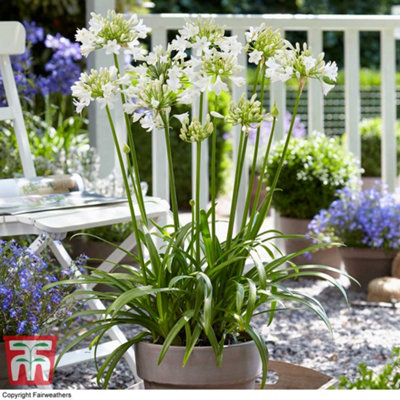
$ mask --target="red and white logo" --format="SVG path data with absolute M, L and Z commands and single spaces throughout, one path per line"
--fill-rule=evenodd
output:
M 57 336 L 4 336 L 6 351 L 8 371 L 9 381 L 11 385 L 50 385 L 52 381 L 57 339 Z

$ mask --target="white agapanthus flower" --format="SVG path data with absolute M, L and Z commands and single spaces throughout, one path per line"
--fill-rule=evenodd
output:
M 91 13 L 91 18 L 89 21 L 89 29 L 84 28 L 77 31 L 76 40 L 81 43 L 81 50 L 83 55 L 87 56 L 93 51 L 98 49 L 105 48 L 107 54 L 120 54 L 121 48 L 126 49 L 134 58 L 142 56 L 143 50 L 135 50 L 141 47 L 138 39 L 146 39 L 147 33 L 151 30 L 144 25 L 142 20 L 138 20 L 137 15 L 133 15 L 127 20 L 123 14 L 118 14 L 113 11 L 108 11 L 106 18 L 99 14 Z
M 256 28 L 250 27 L 250 31 L 246 33 L 246 38 L 247 44 L 245 49 L 249 56 L 249 62 L 256 64 L 263 63 L 271 57 L 275 56 L 277 52 L 288 48 L 289 43 L 281 37 L 279 30 L 272 30 L 272 28 L 263 24 Z
M 263 54 L 262 52 L 257 50 L 253 50 L 250 54 L 249 52 L 249 62 L 258 65 L 261 59 Z
M 100 68 L 99 71 L 92 69 L 89 74 L 85 72 L 81 74 L 79 80 L 72 87 L 72 95 L 74 98 L 74 102 L 77 112 L 81 112 L 85 107 L 89 106 L 90 102 L 94 100 L 100 104 L 102 108 L 108 107 L 109 109 L 113 108 L 114 104 L 117 100 L 120 92 L 118 80 L 118 73 L 116 68 L 113 66 L 108 68 Z
M 328 94 L 333 87 L 337 77 L 337 64 L 333 62 L 324 63 L 324 53 L 319 54 L 316 58 L 312 56 L 310 49 L 305 43 L 301 49 L 299 43 L 296 46 L 289 49 L 283 49 L 278 51 L 266 61 L 266 77 L 271 79 L 272 82 L 280 81 L 284 82 L 291 78 L 295 78 L 299 80 L 302 89 L 307 79 L 316 79 L 320 81 L 324 95 Z

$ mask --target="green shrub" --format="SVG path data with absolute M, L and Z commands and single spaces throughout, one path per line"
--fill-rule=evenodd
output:
M 330 138 L 321 133 L 314 133 L 306 139 L 296 138 L 291 139 L 278 183 L 278 189 L 273 198 L 273 206 L 282 216 L 295 218 L 310 219 L 320 210 L 328 207 L 335 198 L 336 191 L 346 185 L 356 185 L 360 171 L 353 156 L 344 149 L 338 138 Z M 276 147 L 268 163 L 266 173 L 267 186 L 271 185 L 271 180 L 275 173 L 283 150 L 284 142 L 279 142 Z
M 381 175 L 381 148 L 382 126 L 382 119 L 379 117 L 362 120 L 360 125 L 361 145 L 361 165 L 364 170 L 363 176 L 380 177 Z M 397 161 L 398 171 L 400 171 L 400 125 L 398 122 L 396 125 L 397 151 Z
M 376 374 L 363 363 L 359 364 L 358 369 L 358 375 L 356 379 L 352 380 L 343 376 L 339 378 L 339 384 L 337 385 L 337 389 L 356 389 L 360 390 L 371 389 L 400 389 L 400 347 L 398 347 L 393 349 L 391 359 L 384 367 L 381 373 L 376 373 Z

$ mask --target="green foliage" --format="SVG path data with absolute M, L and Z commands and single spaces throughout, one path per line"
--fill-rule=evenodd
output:
M 364 170 L 363 176 L 374 177 L 381 177 L 381 148 L 382 126 L 382 119 L 379 117 L 362 120 L 360 125 L 361 145 L 361 165 Z M 398 171 L 400 171 L 400 123 L 397 121 L 396 126 L 397 152 L 397 163 Z M 346 136 L 344 136 L 344 140 L 346 140 Z
M 343 376 L 339 378 L 339 383 L 336 389 L 355 389 L 359 390 L 374 389 L 380 390 L 385 389 L 391 389 L 396 390 L 400 389 L 400 347 L 398 347 L 393 349 L 390 362 L 388 362 L 380 373 L 375 373 L 363 363 L 359 364 L 358 369 L 358 376 L 353 380 L 350 379 Z
M 88 137 L 86 129 L 87 121 L 79 115 L 72 116 L 65 119 L 61 119 L 58 127 L 54 127 L 50 125 L 43 119 L 39 116 L 29 112 L 24 112 L 24 117 L 29 140 L 38 175 L 49 175 L 54 173 L 60 164 L 60 154 L 63 149 L 67 158 L 70 147 L 81 146 L 88 143 Z M 16 138 L 12 123 L 0 122 L 0 155 L 0 179 L 14 177 L 22 174 L 22 167 L 17 147 Z
M 275 239 L 294 237 L 280 234 L 274 231 L 260 233 L 253 240 L 233 239 L 231 245 L 217 239 L 211 241 L 209 226 L 209 214 L 201 210 L 202 221 L 200 234 L 191 222 L 169 233 L 162 227 L 157 228 L 165 243 L 160 250 L 155 247 L 151 236 L 144 225 L 138 235 L 149 251 L 149 259 L 139 269 L 126 265 L 117 265 L 126 272 L 106 272 L 87 267 L 90 273 L 61 283 L 66 285 L 83 284 L 102 284 L 111 289 L 106 292 L 78 290 L 74 295 L 89 298 L 100 298 L 108 304 L 107 310 L 89 310 L 76 313 L 66 321 L 71 321 L 78 317 L 89 316 L 84 325 L 69 331 L 62 341 L 84 330 L 75 340 L 69 342 L 60 354 L 60 357 L 78 343 L 91 335 L 95 336 L 92 343 L 96 349 L 103 335 L 114 325 L 140 325 L 143 329 L 140 334 L 130 339 L 131 344 L 145 340 L 162 345 L 160 363 L 171 345 L 186 346 L 183 364 L 187 362 L 195 346 L 213 346 L 218 365 L 222 362 L 223 345 L 255 340 L 263 362 L 263 381 L 267 372 L 268 352 L 262 337 L 251 328 L 252 318 L 265 313 L 271 324 L 275 311 L 301 307 L 312 311 L 330 328 L 329 320 L 320 302 L 307 295 L 295 290 L 284 288 L 284 280 L 304 276 L 319 277 L 330 282 L 347 298 L 344 290 L 337 281 L 325 273 L 312 271 L 309 266 L 292 267 L 290 261 L 294 257 L 324 245 L 316 245 L 292 254 L 273 256 Z M 104 361 L 98 373 L 98 384 L 102 376 L 106 376 L 102 384 L 106 387 L 117 362 L 121 359 L 125 351 L 123 345 Z M 197 234 L 201 237 L 203 253 L 199 263 L 192 256 Z M 256 254 L 259 247 L 271 254 L 272 261 L 262 263 Z M 255 264 L 249 271 L 245 271 L 245 260 L 249 257 L 253 258 Z M 137 263 L 139 257 L 129 252 L 122 250 Z M 267 305 L 262 311 L 259 307 L 263 304 Z M 283 267 L 288 261 L 290 266 Z
M 60 32 L 62 35 L 73 39 L 75 34 L 76 27 L 85 25 L 85 2 L 78 0 L 14 0 L 10 2 L 4 1 L 0 2 L 0 14 L 3 20 L 34 21 L 39 22 L 41 26 L 45 27 L 47 32 L 54 33 Z
M 310 219 L 320 210 L 328 207 L 335 198 L 335 191 L 356 180 L 359 169 L 352 155 L 346 151 L 337 138 L 330 138 L 322 134 L 318 133 L 310 136 L 306 139 L 293 138 L 289 144 L 287 156 L 284 162 L 278 183 L 278 190 L 274 193 L 273 206 L 282 216 L 296 218 Z M 281 158 L 284 145 L 282 141 L 276 147 L 268 163 L 266 172 L 267 178 L 267 185 L 270 185 Z
M 181 124 L 175 117 L 170 120 L 171 133 L 170 137 L 178 201 L 179 208 L 184 209 L 190 208 L 189 202 L 192 198 L 192 160 L 190 147 L 179 138 Z M 133 126 L 134 137 L 141 179 L 149 184 L 149 191 L 151 194 L 152 182 L 151 134 L 147 132 L 137 123 Z M 231 148 L 229 141 L 225 140 L 223 136 L 228 130 L 228 126 L 220 119 L 217 126 L 217 150 L 216 157 L 217 179 L 216 184 L 218 193 L 224 193 L 224 184 L 227 180 L 231 163 L 229 155 Z M 230 100 L 229 94 L 224 93 L 219 96 L 217 111 L 222 114 L 226 113 Z M 180 106 L 172 111 L 178 114 L 188 111 L 189 107 Z M 214 106 L 215 96 L 211 95 L 209 99 L 209 106 L 210 110 L 214 110 Z

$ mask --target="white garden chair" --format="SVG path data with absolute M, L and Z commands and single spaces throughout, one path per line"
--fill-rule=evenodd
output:
M 31 243 L 30 247 L 38 252 L 49 246 L 58 261 L 62 266 L 69 266 L 72 259 L 61 242 L 69 232 L 101 226 L 106 226 L 129 221 L 131 217 L 127 203 L 106 205 L 33 212 L 10 216 L 0 216 L 0 237 L 20 235 L 36 235 L 36 239 Z M 23 53 L 25 49 L 25 30 L 22 24 L 18 22 L 0 22 L 0 70 L 3 81 L 8 107 L 0 107 L 0 120 L 12 120 L 14 127 L 20 156 L 25 177 L 36 177 L 35 170 L 18 94 L 9 56 Z M 164 200 L 147 196 L 146 200 L 146 211 L 149 217 L 162 225 L 167 219 L 169 214 L 169 204 Z M 105 357 L 110 354 L 114 349 L 127 340 L 124 334 L 117 326 L 109 330 L 109 335 L 112 340 L 100 345 L 97 351 L 97 358 Z M 93 352 L 88 349 L 67 352 L 60 361 L 58 368 L 69 366 L 93 359 Z M 98 268 L 105 271 L 109 271 L 124 258 L 125 253 L 117 249 Z M 135 377 L 137 377 L 133 348 L 126 353 L 125 358 Z M 120 246 L 129 251 L 135 247 L 136 243 L 134 234 L 130 234 Z M 93 309 L 104 309 L 102 302 L 91 300 L 88 305 Z M 140 217 L 139 209 L 137 210 L 138 220 Z

